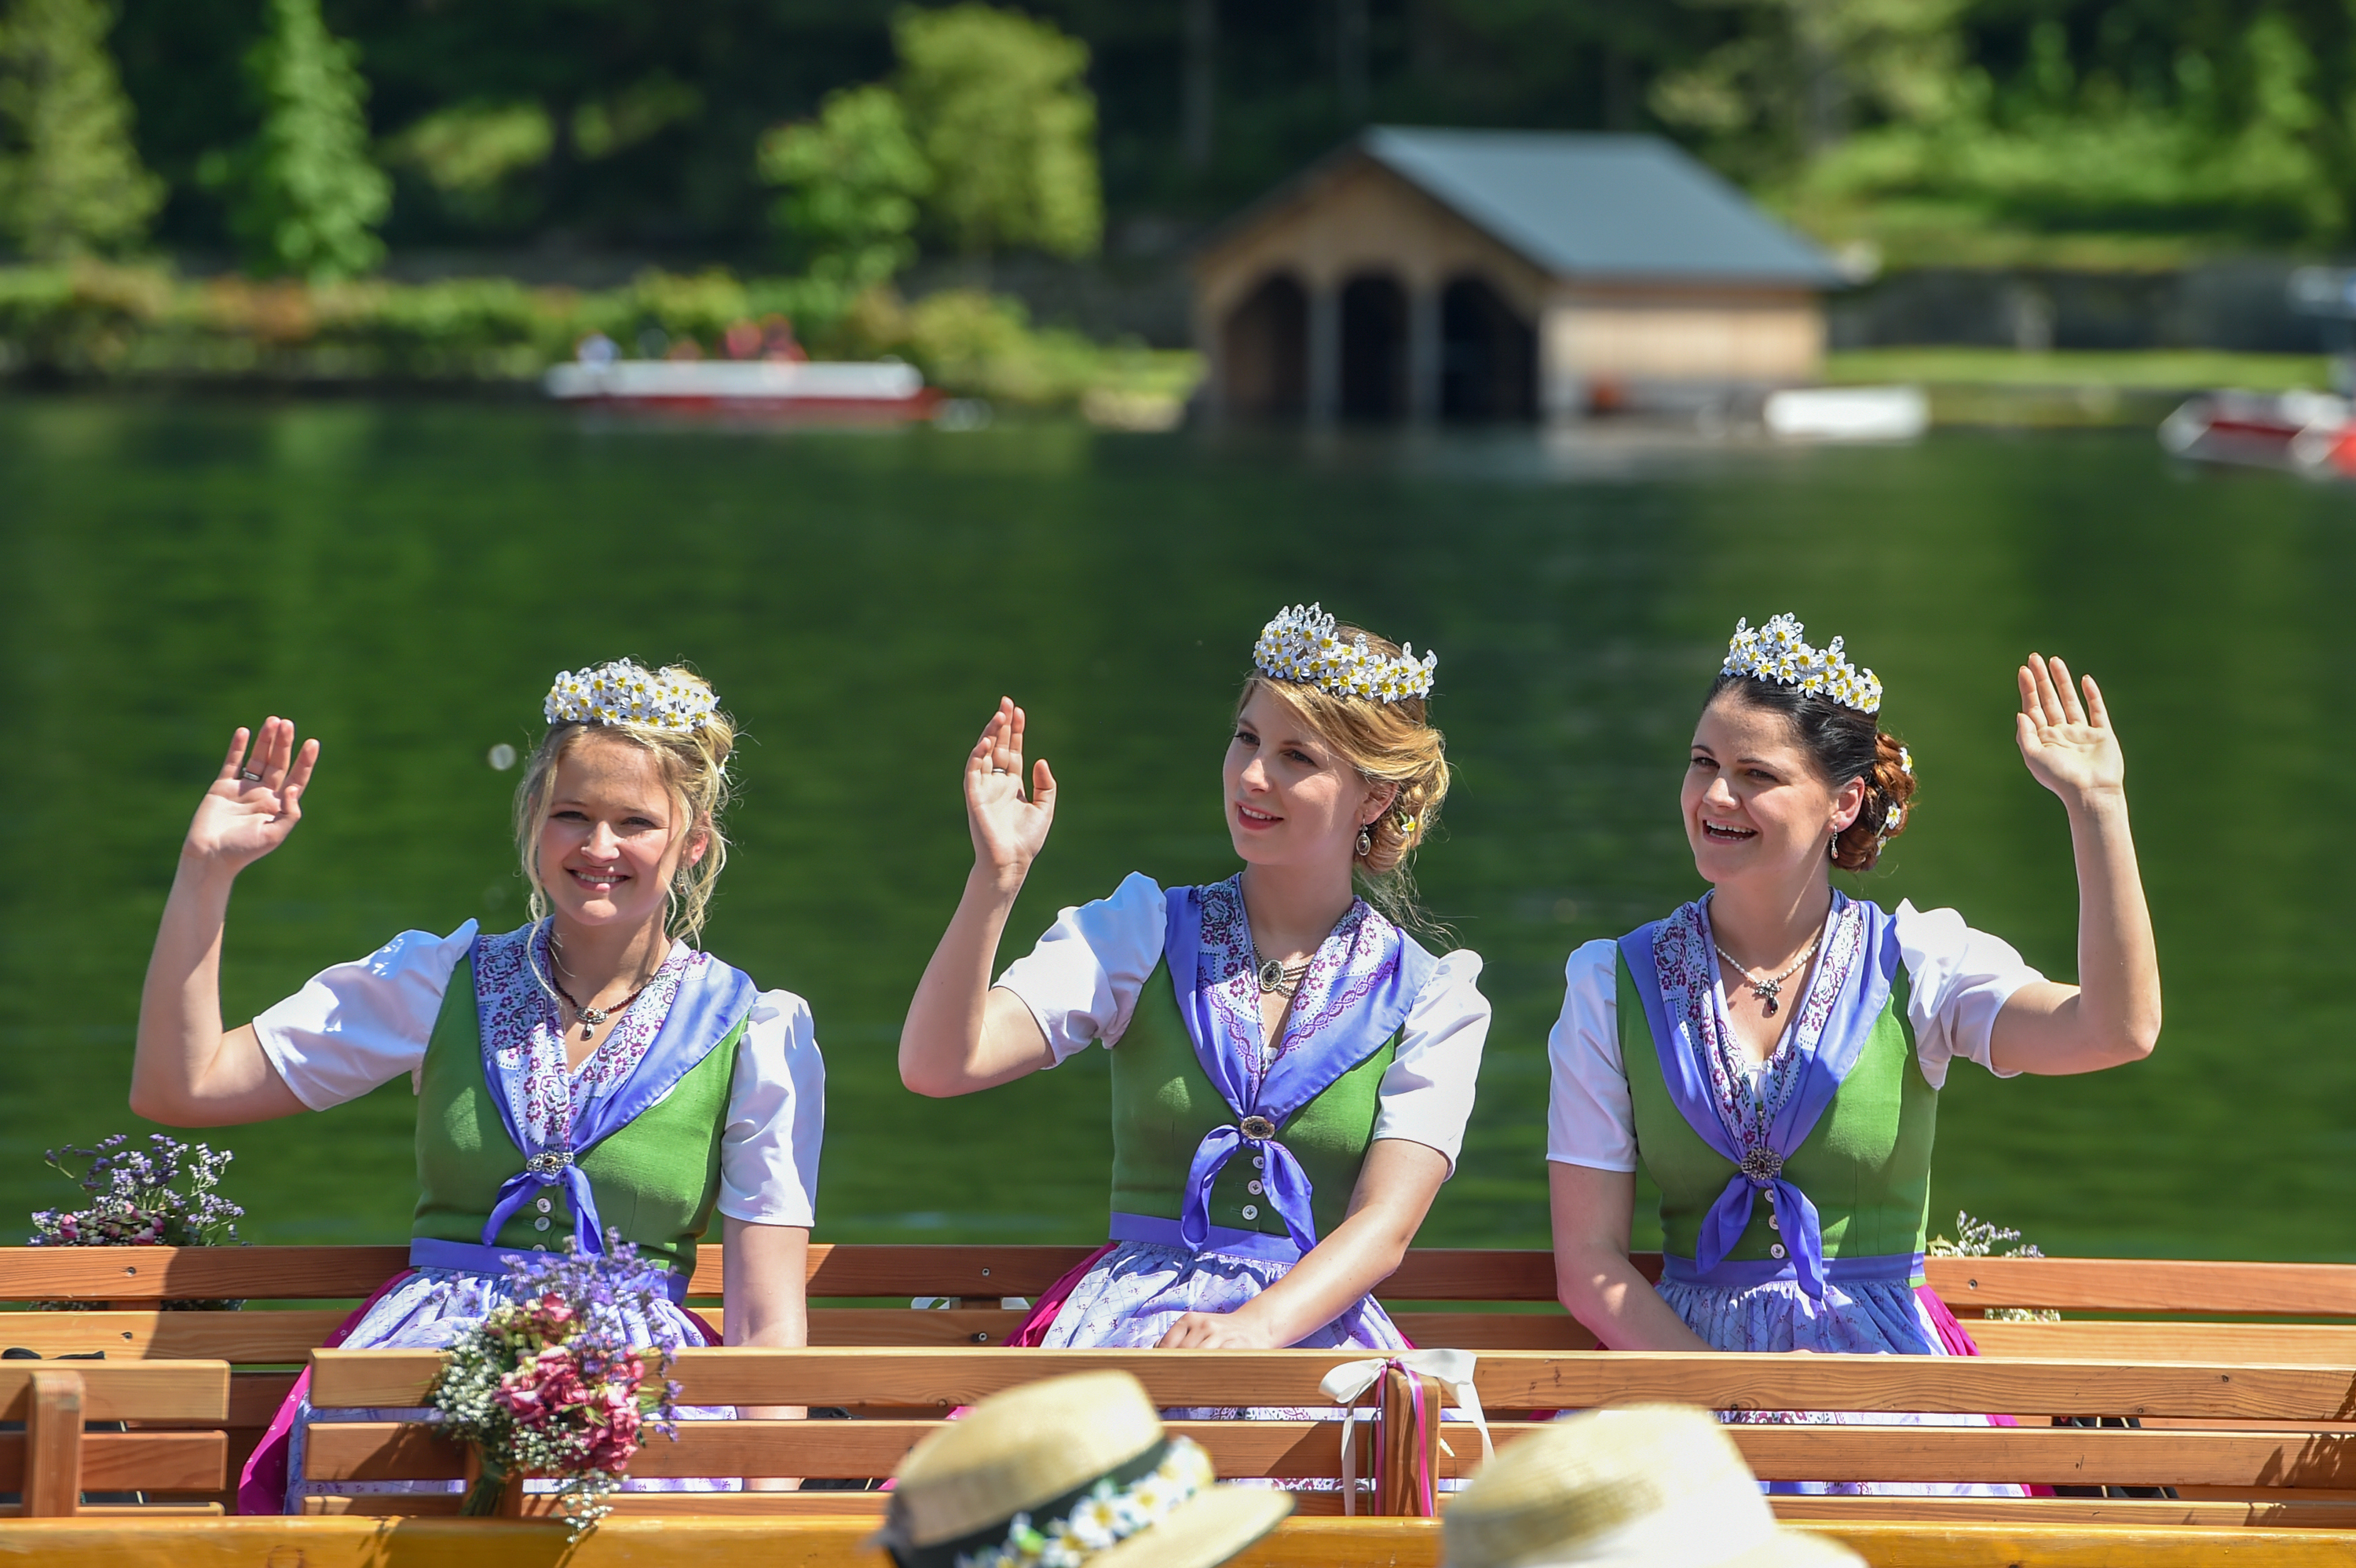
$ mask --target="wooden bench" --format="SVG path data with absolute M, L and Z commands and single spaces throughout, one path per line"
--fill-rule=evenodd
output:
M 0 1507 L 0 1517 L 54 1518 L 79 1515 L 218 1515 L 221 1507 L 212 1499 L 225 1485 L 230 1367 L 222 1360 L 155 1360 L 121 1365 L 90 1362 L 58 1367 L 20 1360 L 0 1363 L 0 1418 L 23 1424 L 21 1431 L 0 1434 L 0 1490 L 16 1490 L 22 1501 Z M 156 1501 L 137 1506 L 85 1506 L 80 1499 L 86 1491 L 135 1491 L 164 1496 Z M 125 1423 L 131 1430 L 85 1432 L 89 1422 Z
M 1662 1399 L 1719 1409 L 2051 1414 L 2087 1411 L 2182 1422 L 2177 1430 L 1753 1424 L 1729 1429 L 1762 1479 L 2163 1485 L 2210 1488 L 2200 1499 L 2148 1502 L 2066 1499 L 1779 1499 L 1786 1517 L 1815 1520 L 2356 1527 L 2356 1440 L 2327 1430 L 2356 1413 L 2356 1368 L 1997 1359 L 1494 1351 L 1481 1354 L 1476 1381 L 1484 1406 L 1499 1411 L 1581 1407 Z M 715 1349 L 683 1352 L 674 1371 L 691 1404 L 884 1403 L 929 1416 L 850 1423 L 750 1421 L 682 1424 L 680 1441 L 650 1443 L 632 1469 L 644 1477 L 779 1476 L 851 1477 L 884 1475 L 957 1404 L 1044 1376 L 1108 1366 L 1132 1371 L 1163 1406 L 1260 1404 L 1330 1408 L 1316 1384 L 1347 1352 L 1066 1351 L 829 1349 L 802 1351 Z M 456 1479 L 465 1456 L 423 1423 L 350 1422 L 313 1426 L 306 1475 L 316 1481 Z M 1341 1476 L 1340 1429 L 1332 1421 L 1174 1422 L 1208 1450 L 1223 1477 L 1330 1479 Z M 314 1403 L 321 1407 L 410 1407 L 422 1402 L 443 1361 L 436 1352 L 321 1350 L 314 1355 Z M 626 1495 L 623 1511 L 663 1513 L 836 1513 L 881 1505 L 872 1494 Z M 1443 1476 L 1469 1477 L 1481 1457 L 1472 1429 L 1455 1423 L 1418 1431 L 1389 1422 L 1378 1440 L 1397 1453 L 1421 1443 Z M 321 1511 L 419 1512 L 419 1499 L 374 1497 L 323 1504 Z M 1500 1445 L 1541 1429 L 1537 1421 L 1493 1421 Z M 1357 1474 L 1368 1474 L 1374 1440 L 1362 1435 Z M 1339 1504 L 1331 1492 L 1303 1497 L 1305 1509 Z
M 0 1341 L 52 1355 L 103 1349 L 111 1360 L 195 1358 L 231 1363 L 224 1435 L 231 1477 L 310 1354 L 362 1298 L 406 1265 L 406 1248 L 389 1247 L 0 1249 L 0 1304 L 70 1299 L 97 1310 L 13 1314 L 0 1329 Z M 2059 1259 L 1931 1259 L 1929 1277 L 1992 1357 L 2021 1360 L 2356 1366 L 2356 1266 Z M 1066 1246 L 819 1246 L 810 1248 L 811 1337 L 815 1346 L 988 1350 L 1002 1346 L 1024 1314 L 1000 1307 L 1001 1297 L 1035 1297 L 1093 1249 Z M 1474 1349 L 1564 1352 L 1592 1349 L 1592 1338 L 1554 1303 L 1550 1253 L 1418 1248 L 1381 1292 L 1415 1343 Z M 2319 1442 L 2341 1440 L 2356 1425 L 2272 1413 L 2252 1417 L 2145 1414 L 2147 1433 L 2064 1435 L 2062 1443 L 2190 1434 L 2239 1435 L 2256 1444 L 2286 1424 Z M 721 1293 L 721 1248 L 703 1247 L 690 1298 L 713 1304 Z M 2232 1481 L 2177 1481 L 2189 1502 L 2234 1504 L 2248 1490 Z M 156 1310 L 165 1299 L 252 1298 L 257 1307 L 237 1313 Z M 2071 1315 L 2062 1323 L 1989 1321 L 1979 1315 L 2008 1307 L 2056 1307 Z M 957 1300 L 953 1310 L 911 1311 L 906 1301 L 922 1296 Z M 2141 1314 L 2135 1321 L 2095 1321 L 2088 1314 Z M 2062 1413 L 2125 1413 L 2077 1405 Z M 2225 1317 L 2337 1321 L 2220 1321 Z M 2034 1408 L 2007 1412 L 2044 1419 Z

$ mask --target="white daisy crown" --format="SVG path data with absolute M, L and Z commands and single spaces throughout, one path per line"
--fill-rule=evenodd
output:
M 708 687 L 669 669 L 652 673 L 632 660 L 621 659 L 584 670 L 559 672 L 543 704 L 548 724 L 573 722 L 612 725 L 627 724 L 682 732 L 699 728 L 717 709 L 716 697 Z
M 1309 683 L 1335 695 L 1357 697 L 1387 704 L 1406 699 L 1429 697 L 1438 656 L 1430 651 L 1417 659 L 1409 645 L 1403 645 L 1400 656 L 1387 656 L 1373 649 L 1362 633 L 1346 644 L 1337 635 L 1335 618 L 1314 604 L 1287 607 L 1265 625 L 1254 647 L 1254 661 L 1258 670 L 1269 677 Z
M 1802 624 L 1791 613 L 1774 615 L 1763 628 L 1751 629 L 1746 619 L 1739 620 L 1720 671 L 1797 688 L 1804 692 L 1822 695 L 1845 707 L 1869 715 L 1879 713 L 1883 685 L 1871 671 L 1854 667 L 1843 653 L 1843 639 L 1837 636 L 1821 651 L 1804 642 Z

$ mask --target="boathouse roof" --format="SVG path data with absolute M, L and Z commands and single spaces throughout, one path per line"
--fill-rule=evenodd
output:
M 1661 137 L 1635 134 L 1376 127 L 1370 128 L 1308 176 L 1312 180 L 1338 162 L 1363 155 L 1384 166 L 1546 272 L 1565 277 L 1744 282 L 1813 288 L 1838 287 L 1846 279 L 1827 256 L 1763 212 L 1732 185 Z M 1275 194 L 1273 205 L 1303 194 L 1297 187 Z

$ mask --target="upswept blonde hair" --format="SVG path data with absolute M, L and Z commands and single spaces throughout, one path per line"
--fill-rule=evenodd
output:
M 562 722 L 552 726 L 530 759 L 515 796 L 514 821 L 521 869 L 530 890 L 530 914 L 535 922 L 547 918 L 551 908 L 537 865 L 538 837 L 552 808 L 558 764 L 574 745 L 592 733 L 636 746 L 655 759 L 664 784 L 688 821 L 680 836 L 682 863 L 667 894 L 666 933 L 692 945 L 698 944 L 714 885 L 725 866 L 728 845 L 720 820 L 733 792 L 725 766 L 737 735 L 733 720 L 716 709 L 691 729 L 681 731 L 635 723 Z M 711 689 L 706 681 L 684 666 L 667 666 L 658 672 L 662 678 Z M 700 832 L 708 837 L 707 850 L 699 862 L 687 863 L 684 848 Z
M 1355 858 L 1354 870 L 1366 899 L 1399 924 L 1433 929 L 1416 900 L 1411 864 L 1415 850 L 1431 835 L 1452 779 L 1442 732 L 1429 722 L 1427 699 L 1408 697 L 1388 703 L 1332 693 L 1310 682 L 1277 678 L 1257 671 L 1246 681 L 1236 708 L 1238 717 L 1256 691 L 1265 688 L 1292 708 L 1320 737 L 1368 783 L 1398 785 L 1393 803 L 1368 827 L 1369 849 Z M 1335 628 L 1334 636 L 1345 645 L 1363 635 L 1370 651 L 1392 657 L 1402 656 L 1398 644 L 1344 624 Z

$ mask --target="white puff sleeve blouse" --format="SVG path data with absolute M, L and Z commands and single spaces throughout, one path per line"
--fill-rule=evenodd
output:
M 1094 1042 L 1110 1048 L 1125 1034 L 1142 987 L 1162 960 L 1166 922 L 1164 891 L 1149 878 L 1133 872 L 1107 898 L 1064 911 L 1030 953 L 1009 966 L 997 982 L 1030 1008 L 1058 1064 Z M 1443 956 L 1410 1008 L 1398 1051 L 1380 1085 L 1373 1139 L 1401 1138 L 1430 1147 L 1446 1157 L 1452 1175 L 1472 1104 L 1492 1007 L 1477 987 L 1483 960 L 1470 950 L 1456 950 Z
M 1548 1040 L 1550 1083 L 1547 1159 L 1615 1172 L 1633 1171 L 1638 1165 L 1632 1101 L 1621 1051 L 1617 1014 L 1616 942 L 1597 939 L 1573 951 L 1566 965 L 1566 999 Z M 1989 1043 L 1997 1015 L 2016 990 L 2044 977 L 2003 940 L 1969 927 L 1952 908 L 1922 912 L 1902 901 L 1892 916 L 1910 983 L 1908 1013 L 1922 1072 L 1933 1089 L 1943 1087 L 1952 1061 L 1967 1059 L 2007 1077 L 1990 1062 Z
M 296 1098 L 315 1112 L 347 1103 L 405 1073 L 416 1082 L 436 1017 L 456 965 L 471 949 L 478 926 L 471 920 L 447 936 L 406 931 L 368 957 L 324 969 L 295 994 L 268 1008 L 252 1021 L 261 1047 Z M 812 1225 L 824 1121 L 824 1069 L 809 1009 L 802 998 L 782 989 L 757 996 L 738 1051 L 723 1128 L 718 1208 L 723 1214 L 749 1222 L 805 1227 Z

